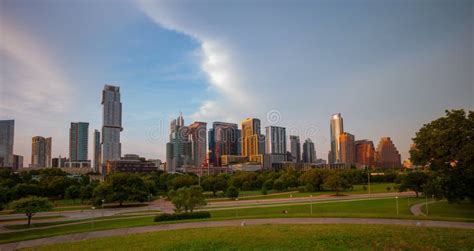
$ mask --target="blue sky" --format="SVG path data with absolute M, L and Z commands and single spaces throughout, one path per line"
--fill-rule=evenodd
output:
M 136 153 L 149 158 L 164 158 L 169 121 L 183 111 L 187 124 L 194 120 L 239 122 L 247 117 L 259 117 L 264 125 L 270 125 L 266 114 L 276 109 L 281 116 L 277 124 L 304 138 L 311 137 L 315 143 L 318 157 L 326 159 L 329 148 L 329 120 L 331 113 L 342 112 L 345 130 L 355 135 L 357 139 L 372 139 L 376 145 L 382 136 L 390 136 L 405 159 L 413 136 L 422 124 L 442 115 L 445 109 L 462 108 L 473 110 L 474 86 L 474 22 L 472 1 L 281 1 L 112 1 L 2 0 L 0 4 L 0 119 L 16 119 L 15 152 L 25 156 L 25 162 L 29 163 L 32 135 L 53 136 L 53 154 L 67 156 L 69 122 L 74 121 L 90 121 L 90 132 L 101 127 L 101 91 L 104 84 L 111 83 L 121 86 L 123 109 L 122 153 Z

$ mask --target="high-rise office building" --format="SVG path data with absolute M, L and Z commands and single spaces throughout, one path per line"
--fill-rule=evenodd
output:
M 374 146 L 372 141 L 368 140 L 357 140 L 359 141 L 355 141 L 356 155 L 356 163 L 358 166 L 365 167 L 373 168 L 375 165 L 375 151 Z
M 23 158 L 24 160 L 23 156 L 19 155 L 14 155 L 13 157 L 13 161 L 12 170 L 18 170 L 23 168 Z
M 343 127 L 343 119 L 340 113 L 339 113 L 332 115 L 330 122 L 330 132 L 331 148 L 331 152 L 330 156 L 329 163 L 340 163 L 341 161 L 340 146 L 339 136 L 344 132 Z
M 241 148 L 239 140 L 240 138 L 240 131 L 237 124 L 232 123 L 218 122 L 214 122 L 212 127 L 209 131 L 209 163 L 214 166 L 222 166 L 221 157 L 223 155 L 240 155 L 239 149 Z
M 355 164 L 355 139 L 354 135 L 351 134 L 346 132 L 342 132 L 344 133 L 341 133 L 339 139 L 340 143 L 340 147 L 341 163 L 345 163 L 346 164 L 351 165 Z
M 265 150 L 267 154 L 286 154 L 287 150 L 286 143 L 286 128 L 282 127 L 273 126 L 269 126 L 264 129 L 266 129 L 265 144 Z
M 207 123 L 203 122 L 194 122 L 188 126 L 189 130 L 189 139 L 191 146 L 191 160 L 192 164 L 196 167 L 206 166 L 207 164 Z
M 181 113 L 178 118 L 171 121 L 170 126 L 170 136 L 169 141 L 167 144 L 167 168 L 168 172 L 175 173 L 173 172 L 181 171 L 182 167 L 191 163 L 191 143 L 189 140 L 189 128 L 186 126 L 184 126 L 184 119 Z
M 314 144 L 311 139 L 307 138 L 303 144 L 303 162 L 308 163 L 313 163 L 315 162 L 317 158 L 316 155 L 315 148 Z
M 71 162 L 75 162 L 86 161 L 88 160 L 88 143 L 89 127 L 89 123 L 85 122 L 71 122 L 70 130 L 69 143 L 69 158 Z
M 100 135 L 100 131 L 98 130 L 94 130 L 94 172 L 99 173 L 103 173 L 104 171 L 101 164 L 101 150 Z
M 120 132 L 123 130 L 122 125 L 122 104 L 120 100 L 120 87 L 108 85 L 105 85 L 102 94 L 103 116 L 102 139 L 102 159 L 101 164 L 106 165 L 107 160 L 120 160 L 121 154 Z
M 0 120 L 0 167 L 11 167 L 13 166 L 14 158 L 13 152 L 14 144 L 14 120 Z
M 247 118 L 241 123 L 242 129 L 241 133 L 242 149 L 242 155 L 248 157 L 250 162 L 263 163 L 263 155 L 265 151 L 265 145 L 264 136 L 260 132 L 260 120 L 255 118 Z
M 301 147 L 300 140 L 299 136 L 290 135 L 290 150 L 293 162 L 301 162 Z
M 32 138 L 32 147 L 31 162 L 30 166 L 33 167 L 51 167 L 52 165 L 51 155 L 52 145 L 52 139 L 51 137 L 47 138 L 45 138 L 41 136 L 36 136 Z
M 387 168 L 398 168 L 402 166 L 401 161 L 401 156 L 392 141 L 390 137 L 382 137 L 377 147 L 376 153 L 375 155 L 376 167 Z

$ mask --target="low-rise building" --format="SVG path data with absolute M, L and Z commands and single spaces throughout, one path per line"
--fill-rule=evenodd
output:
M 107 174 L 114 172 L 118 172 L 141 173 L 147 173 L 154 172 L 158 171 L 158 167 L 156 165 L 155 161 L 147 160 L 144 158 L 134 154 L 124 154 L 126 155 L 119 160 L 109 160 L 106 164 L 106 168 Z

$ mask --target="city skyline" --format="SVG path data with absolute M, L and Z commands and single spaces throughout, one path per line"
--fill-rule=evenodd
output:
M 430 4 L 389 2 L 364 4 L 371 11 L 369 16 L 358 4 L 320 4 L 320 12 L 310 13 L 303 10 L 314 6 L 276 4 L 274 13 L 265 12 L 265 4 L 251 5 L 248 22 L 239 22 L 232 33 L 227 30 L 236 19 L 229 9 L 216 3 L 210 11 L 221 13 L 214 18 L 228 17 L 226 21 L 207 28 L 213 17 L 201 8 L 180 8 L 172 3 L 122 2 L 116 4 L 96 3 L 93 9 L 80 2 L 62 3 L 44 1 L 40 4 L 17 1 L 2 1 L 0 26 L 2 31 L 0 54 L 3 62 L 0 101 L 0 119 L 15 119 L 14 153 L 24 156 L 26 167 L 30 163 L 31 137 L 38 135 L 49 135 L 54 141 L 52 157 L 68 156 L 68 132 L 71 121 L 89 121 L 91 129 L 102 129 L 100 91 L 107 82 L 120 86 L 124 105 L 123 124 L 126 129 L 121 133 L 122 153 L 134 153 L 151 158 L 165 159 L 168 123 L 181 109 L 189 121 L 240 123 L 242 119 L 249 117 L 261 119 L 261 127 L 272 126 L 287 127 L 287 135 L 294 135 L 290 128 L 297 128 L 303 141 L 307 128 L 317 128 L 313 138 L 318 156 L 325 156 L 330 148 L 328 118 L 335 113 L 342 113 L 348 131 L 355 135 L 356 140 L 369 139 L 376 143 L 383 137 L 389 136 L 405 160 L 417 128 L 442 114 L 446 108 L 473 108 L 472 35 L 473 19 L 469 12 L 469 1 L 459 1 L 453 5 L 435 1 Z M 262 16 L 274 19 L 280 11 L 292 18 L 277 18 L 274 29 L 257 17 Z M 268 123 L 267 114 L 273 110 L 279 111 L 281 118 L 277 125 Z M 353 16 L 337 20 L 324 11 L 352 12 Z M 349 28 L 344 33 L 325 28 L 327 24 Z M 289 43 L 278 42 L 282 31 L 288 32 Z M 306 18 L 316 18 L 318 25 L 309 27 Z M 83 24 L 96 20 L 96 26 L 85 29 Z M 244 4 L 234 10 L 238 12 L 250 7 Z M 93 156 L 91 139 L 88 156 Z M 301 27 L 302 34 L 295 30 L 295 26 Z M 101 9 L 107 9 L 105 17 Z M 406 22 L 399 22 L 401 16 Z

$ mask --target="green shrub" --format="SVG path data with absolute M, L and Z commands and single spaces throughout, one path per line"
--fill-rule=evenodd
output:
M 198 212 L 193 212 L 169 214 L 166 213 L 155 216 L 154 220 L 155 222 L 170 221 L 180 220 L 193 219 L 197 219 L 210 218 L 211 216 L 210 212 L 204 211 L 200 211 Z

